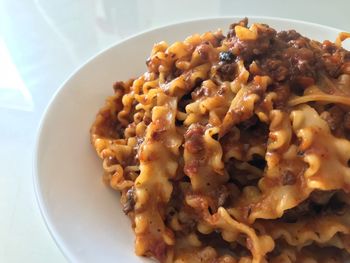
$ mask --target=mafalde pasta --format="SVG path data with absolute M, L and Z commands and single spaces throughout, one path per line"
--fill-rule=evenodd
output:
M 248 25 L 248 19 L 231 25 L 226 36 L 220 31 L 195 34 L 171 45 L 163 42 L 154 45 L 150 57 L 146 60 L 147 71 L 138 78 L 114 83 L 114 92 L 99 111 L 91 129 L 91 141 L 99 157 L 103 160 L 104 181 L 120 193 L 124 213 L 130 217 L 136 237 L 135 250 L 137 255 L 153 258 L 162 263 L 243 263 L 344 262 L 350 259 L 350 52 L 341 47 L 342 43 L 350 34 L 342 32 L 335 42 L 310 40 L 293 30 L 278 32 L 264 23 Z

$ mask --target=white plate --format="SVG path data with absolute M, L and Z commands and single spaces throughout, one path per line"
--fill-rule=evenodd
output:
M 50 231 L 57 244 L 70 262 L 149 262 L 134 255 L 134 235 L 128 218 L 123 214 L 119 200 L 119 194 L 105 186 L 101 181 L 102 165 L 89 142 L 89 130 L 98 110 L 103 104 L 106 97 L 112 94 L 112 83 L 117 80 L 125 80 L 139 75 L 146 70 L 145 61 L 149 54 L 154 43 L 164 40 L 171 43 L 194 33 L 200 33 L 221 28 L 226 31 L 230 23 L 237 21 L 238 17 L 198 20 L 172 25 L 153 30 L 130 38 L 116 45 L 97 55 L 71 76 L 58 91 L 51 102 L 42 121 L 38 136 L 34 167 L 34 178 L 37 197 L 43 216 Z M 335 40 L 339 30 L 310 23 L 281 19 L 256 17 L 248 22 L 264 22 L 279 30 L 284 29 L 294 29 L 310 38 L 321 40 L 326 39 Z

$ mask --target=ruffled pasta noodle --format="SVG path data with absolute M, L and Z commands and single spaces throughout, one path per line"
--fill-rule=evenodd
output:
M 348 33 L 341 33 L 334 44 L 327 40 L 321 43 L 302 36 L 293 30 L 277 32 L 266 24 L 252 24 L 249 28 L 248 19 L 231 25 L 226 36 L 220 31 L 195 34 L 170 46 L 164 42 L 156 43 L 147 62 L 147 71 L 138 78 L 114 83 L 114 92 L 99 111 L 90 131 L 92 144 L 103 161 L 104 181 L 120 192 L 124 213 L 130 217 L 136 237 L 135 248 L 137 255 L 151 257 L 161 262 L 189 263 L 343 262 L 350 257 L 350 52 L 341 47 L 341 42 L 350 36 Z

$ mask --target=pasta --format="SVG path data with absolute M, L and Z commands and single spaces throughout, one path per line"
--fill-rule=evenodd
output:
M 178 263 L 195 262 L 214 263 L 343 262 L 350 257 L 350 52 L 341 47 L 342 40 L 350 37 L 349 33 L 341 33 L 335 43 L 326 40 L 321 43 L 307 38 L 292 30 L 279 32 L 264 24 L 252 24 L 249 28 L 247 18 L 231 25 L 226 36 L 220 31 L 195 34 L 170 46 L 164 42 L 156 43 L 147 62 L 147 71 L 138 78 L 114 83 L 114 92 L 100 110 L 91 128 L 91 142 L 103 164 L 105 182 L 121 193 L 123 212 L 129 216 L 136 236 L 135 249 L 137 255 L 151 257 L 163 263 Z

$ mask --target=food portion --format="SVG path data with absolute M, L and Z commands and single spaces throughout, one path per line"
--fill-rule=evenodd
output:
M 114 83 L 114 91 L 99 112 L 91 129 L 91 141 L 103 163 L 104 179 L 111 187 L 121 192 L 122 211 L 130 217 L 136 237 L 135 246 L 137 255 L 151 257 L 161 262 L 192 263 L 343 262 L 350 257 L 350 52 L 341 47 L 341 42 L 350 35 L 343 32 L 334 43 L 326 40 L 321 43 L 307 38 L 292 30 L 279 32 L 264 24 L 249 24 L 245 19 L 230 26 L 226 36 L 220 31 L 194 35 L 171 45 L 161 42 L 155 45 L 147 62 L 147 71 L 138 78 Z

